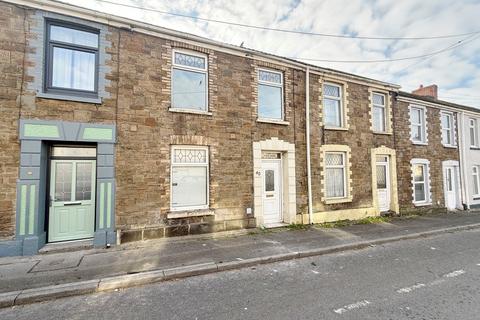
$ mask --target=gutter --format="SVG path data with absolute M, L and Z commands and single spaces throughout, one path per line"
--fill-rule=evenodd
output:
M 307 180 L 308 206 L 308 210 L 309 224 L 313 224 L 313 213 L 312 204 L 311 171 L 311 167 L 310 132 L 310 91 L 309 87 L 310 83 L 310 69 L 307 65 L 306 70 L 306 96 L 305 106 L 306 112 L 306 140 L 307 174 Z

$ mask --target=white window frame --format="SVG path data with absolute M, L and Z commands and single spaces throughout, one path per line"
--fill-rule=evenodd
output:
M 477 148 L 479 147 L 478 136 L 478 122 L 476 118 L 470 118 L 469 121 L 469 125 L 470 147 Z M 472 141 L 472 130 L 473 132 L 473 144 Z
M 428 144 L 427 127 L 427 115 L 426 108 L 422 106 L 414 105 L 410 105 L 409 110 L 410 132 L 410 140 L 411 140 L 413 144 L 426 145 Z M 412 114 L 414 109 L 420 110 L 421 112 L 421 118 L 419 123 L 413 123 L 412 120 Z M 413 137 L 414 130 L 412 129 L 415 127 L 421 127 L 422 139 L 420 140 L 415 140 Z
M 347 153 L 342 151 L 325 151 L 324 155 L 325 171 L 325 187 L 324 185 L 325 191 L 325 199 L 327 200 L 344 199 L 349 197 L 348 192 L 348 183 L 347 168 L 348 170 L 347 161 Z M 339 197 L 328 197 L 327 194 L 328 194 L 327 189 L 327 175 L 326 173 L 328 169 L 337 169 L 339 168 L 343 169 L 344 193 L 344 195 Z M 327 165 L 326 163 L 326 159 L 328 154 L 338 154 L 342 155 L 342 159 L 343 165 Z
M 428 205 L 432 204 L 431 195 L 430 167 L 430 161 L 426 159 L 412 159 L 411 161 L 412 195 L 412 203 L 417 206 Z M 425 196 L 425 200 L 417 201 L 415 199 L 415 185 L 420 183 L 424 183 Z M 414 167 L 417 165 L 422 165 L 424 168 L 423 173 L 424 171 L 424 178 L 423 182 L 416 182 L 415 179 Z
M 284 98 L 284 79 L 283 72 L 275 70 L 264 68 L 258 68 L 256 73 L 257 81 L 257 96 L 259 91 L 258 88 L 260 85 L 264 85 L 274 87 L 281 88 L 281 118 L 272 118 L 262 117 L 260 114 L 260 104 L 257 105 L 257 115 L 258 119 L 262 120 L 273 121 L 285 121 Z M 281 83 L 274 82 L 262 80 L 261 81 L 259 75 L 261 71 L 278 74 L 280 75 Z M 256 101 L 259 101 L 258 96 Z
M 472 195 L 475 199 L 476 198 L 480 197 L 480 165 L 475 165 L 471 167 L 473 168 L 472 169 L 473 184 Z M 475 189 L 475 183 L 477 186 L 477 194 L 473 193 Z
M 181 211 L 194 210 L 209 209 L 209 187 L 210 183 L 209 164 L 209 150 L 208 146 L 177 145 L 171 146 L 170 167 L 170 211 Z M 193 206 L 173 207 L 172 203 L 173 201 L 173 169 L 175 166 L 180 167 L 206 167 L 206 181 L 207 179 L 206 187 L 206 205 Z M 205 163 L 174 163 L 174 151 L 177 149 L 186 149 L 201 150 L 205 150 L 206 154 L 206 158 Z
M 205 54 L 190 50 L 177 49 L 173 49 L 172 52 L 171 82 L 170 85 L 171 99 L 170 106 L 171 104 L 170 110 L 179 111 L 191 112 L 196 113 L 209 113 L 209 86 L 208 63 L 208 56 Z M 174 69 L 188 71 L 205 74 L 205 88 L 206 92 L 205 97 L 205 110 L 201 110 L 185 108 L 178 108 L 173 105 L 173 73 Z M 175 54 L 177 53 L 185 54 L 205 59 L 205 68 L 199 68 L 182 65 L 175 63 Z
M 345 120 L 345 108 L 343 100 L 344 94 L 343 89 L 344 91 L 344 85 L 331 82 L 325 82 L 322 84 L 323 100 L 322 98 L 324 124 L 325 128 L 330 129 L 342 129 L 346 127 Z M 340 115 L 340 126 L 325 125 L 325 121 L 326 118 L 325 113 L 325 104 L 323 101 L 326 99 L 336 100 L 340 102 L 339 103 L 340 111 L 339 109 Z M 331 96 L 325 94 L 325 90 L 324 89 L 325 85 L 333 86 L 339 88 L 339 97 Z
M 387 125 L 387 111 L 388 113 L 387 105 L 387 101 L 388 95 L 384 93 L 374 91 L 371 98 L 372 100 L 372 128 L 375 133 L 384 133 L 388 132 Z M 377 108 L 383 108 L 383 124 L 384 128 L 382 132 L 382 130 L 377 130 L 377 128 L 375 128 L 374 115 L 374 109 Z M 384 96 L 384 105 L 376 104 L 373 99 L 374 95 Z
M 456 147 L 455 125 L 454 114 L 451 112 L 441 111 L 440 113 L 441 135 L 442 140 L 442 144 L 447 147 Z M 449 120 L 448 119 L 450 127 L 448 128 L 444 128 L 443 125 L 443 116 L 447 116 Z M 450 143 L 446 143 L 444 140 L 446 133 L 450 138 Z

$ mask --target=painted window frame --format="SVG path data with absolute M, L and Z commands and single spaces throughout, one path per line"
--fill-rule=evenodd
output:
M 49 18 L 45 20 L 44 58 L 44 64 L 43 69 L 44 73 L 43 82 L 43 92 L 48 94 L 72 96 L 91 98 L 98 98 L 99 74 L 100 33 L 101 30 L 72 22 Z M 58 47 L 76 51 L 81 51 L 95 54 L 94 91 L 57 87 L 52 86 L 53 64 L 53 47 Z M 68 43 L 50 39 L 50 26 L 55 26 L 92 33 L 97 34 L 98 38 L 97 48 L 83 45 Z
M 409 108 L 410 133 L 410 139 L 413 144 L 420 145 L 426 145 L 428 144 L 427 121 L 427 111 L 426 107 L 417 105 L 410 105 Z M 412 120 L 412 111 L 416 109 L 421 111 L 420 122 L 418 123 L 413 123 Z M 414 130 L 412 129 L 415 127 L 420 127 L 422 136 L 420 140 L 415 140 L 413 137 Z
M 386 93 L 377 91 L 372 91 L 371 93 L 372 109 L 372 131 L 375 133 L 380 133 L 384 134 L 389 132 L 388 127 L 388 122 L 387 120 L 389 112 L 388 105 L 388 100 L 386 100 L 390 97 Z M 378 130 L 378 128 L 375 128 L 374 116 L 374 112 L 375 108 L 383 108 L 383 130 Z M 376 95 L 383 96 L 384 100 L 384 104 L 380 105 L 375 103 L 373 97 Z
M 347 161 L 348 157 L 347 156 L 347 152 L 341 151 L 325 151 L 324 156 L 324 160 L 325 166 L 324 164 L 325 184 L 325 198 L 328 202 L 328 200 L 332 200 L 345 199 L 349 197 L 348 190 L 348 183 L 347 168 L 348 170 Z M 339 169 L 340 167 L 343 171 L 343 179 L 344 183 L 343 188 L 343 196 L 335 197 L 330 197 L 328 196 L 327 185 L 327 170 L 330 169 Z M 342 155 L 342 157 L 343 165 L 327 165 L 326 163 L 326 159 L 329 154 Z
M 257 95 L 259 95 L 259 89 L 260 85 L 275 87 L 281 89 L 281 118 L 274 118 L 262 117 L 260 114 L 260 106 L 258 102 L 257 106 L 257 119 L 262 120 L 276 122 L 281 122 L 285 120 L 285 106 L 284 99 L 285 95 L 284 82 L 284 75 L 282 71 L 272 69 L 264 68 L 257 68 L 256 76 L 257 82 Z M 259 76 L 261 71 L 278 74 L 280 75 L 281 83 L 272 82 L 263 80 L 260 80 Z M 257 101 L 259 101 L 259 97 L 257 97 Z
M 440 113 L 441 135 L 442 145 L 446 147 L 456 147 L 456 143 L 455 126 L 455 118 L 453 112 L 441 111 Z M 443 125 L 443 116 L 447 116 L 449 120 L 448 120 L 450 127 L 448 128 L 444 128 Z M 444 141 L 445 135 L 445 131 L 448 131 L 448 136 L 450 139 L 450 143 L 448 143 Z
M 323 124 L 326 129 L 347 129 L 346 121 L 345 108 L 344 98 L 345 94 L 344 89 L 345 91 L 345 85 L 341 83 L 337 83 L 329 81 L 322 82 L 322 92 L 323 120 Z M 325 99 L 329 99 L 339 101 L 340 122 L 340 126 L 334 126 L 325 124 L 326 115 L 325 102 L 324 104 Z M 326 85 L 337 87 L 339 88 L 339 97 L 330 96 L 325 94 L 325 89 L 324 89 Z
M 432 204 L 431 193 L 430 169 L 430 161 L 426 159 L 411 159 L 411 172 L 412 194 L 412 202 L 415 206 L 430 205 Z M 415 185 L 421 183 L 424 185 L 424 191 L 425 195 L 424 200 L 415 200 Z M 422 182 L 415 181 L 415 172 L 414 168 L 418 165 L 423 166 L 423 174 L 424 174 Z
M 183 145 L 172 145 L 170 149 L 171 153 L 170 158 L 170 211 L 174 212 L 181 211 L 187 211 L 196 210 L 209 209 L 210 174 L 209 151 L 209 146 Z M 202 205 L 192 206 L 173 206 L 173 167 L 206 167 L 206 204 Z M 206 159 L 204 163 L 175 163 L 174 158 L 175 153 L 173 151 L 178 149 L 204 150 L 206 155 Z
M 478 120 L 475 118 L 469 118 L 469 129 L 470 143 L 470 147 L 473 148 L 479 148 L 478 131 Z M 473 131 L 473 135 L 472 133 Z
M 180 49 L 176 48 L 172 50 L 171 62 L 170 96 L 171 96 L 170 103 L 170 111 L 177 111 L 189 113 L 202 113 L 208 114 L 210 109 L 209 102 L 209 62 L 207 54 L 191 50 L 185 49 Z M 190 108 L 185 108 L 175 107 L 173 103 L 173 79 L 174 69 L 191 72 L 205 74 L 205 109 L 201 110 Z M 194 56 L 201 58 L 205 60 L 205 69 L 176 64 L 175 61 L 175 54 L 178 53 Z
M 473 165 L 472 167 L 472 171 L 473 185 L 472 194 L 473 198 L 479 198 L 480 196 L 480 165 Z M 475 188 L 477 189 L 477 193 L 475 193 Z

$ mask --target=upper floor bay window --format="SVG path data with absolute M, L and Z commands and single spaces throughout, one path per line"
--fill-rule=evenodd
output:
M 340 128 L 344 127 L 343 110 L 342 96 L 343 86 L 330 83 L 325 83 L 323 86 L 323 103 L 324 123 L 325 127 Z
M 426 112 L 425 108 L 421 107 L 417 107 L 411 106 L 410 109 L 410 113 L 411 135 L 411 139 L 413 143 L 425 144 L 427 142 L 426 137 L 426 117 L 425 112 Z
M 347 195 L 347 191 L 346 174 L 347 170 L 346 163 L 346 152 L 326 152 L 325 155 L 325 194 L 327 199 L 340 198 L 345 198 Z
M 183 210 L 204 209 L 208 208 L 209 176 L 208 169 L 208 147 L 186 146 L 172 146 L 171 165 L 171 210 Z
M 469 128 L 470 127 L 469 131 L 470 133 L 470 146 L 473 147 L 479 147 L 478 138 L 478 131 L 477 120 L 472 118 L 468 121 L 470 122 Z
M 446 146 L 453 146 L 457 143 L 455 143 L 454 130 L 454 120 L 453 115 L 452 113 L 442 112 L 441 115 L 442 138 L 442 144 Z
M 259 69 L 258 72 L 258 117 L 262 119 L 283 120 L 284 116 L 283 105 L 283 73 L 269 70 Z
M 59 94 L 74 95 L 93 97 L 97 97 L 98 79 L 99 32 L 100 31 L 74 24 L 47 20 L 45 80 L 44 88 L 46 92 Z
M 373 108 L 372 112 L 373 122 L 373 131 L 376 132 L 382 133 L 386 132 L 386 116 L 387 112 L 386 107 L 386 94 L 374 93 L 372 95 Z
M 172 108 L 177 109 L 182 109 L 207 112 L 208 110 L 208 71 L 207 58 L 205 55 L 194 53 L 174 50 L 173 53 L 172 80 L 172 91 L 171 96 Z

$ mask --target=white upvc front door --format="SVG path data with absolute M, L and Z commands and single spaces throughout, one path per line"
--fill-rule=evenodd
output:
M 389 156 L 377 156 L 376 163 L 376 177 L 378 204 L 381 212 L 385 212 L 390 210 L 391 200 L 390 180 L 389 167 Z
M 263 191 L 263 216 L 265 225 L 278 223 L 282 223 L 282 188 L 281 159 L 275 160 L 262 160 Z
M 449 210 L 453 210 L 457 209 L 457 190 L 456 171 L 454 166 L 444 166 L 444 179 L 445 201 L 445 205 Z

